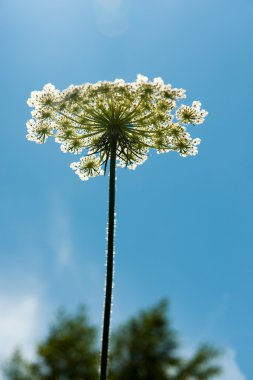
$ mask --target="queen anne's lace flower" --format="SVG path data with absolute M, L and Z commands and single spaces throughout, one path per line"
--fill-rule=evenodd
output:
M 193 102 L 191 106 L 182 105 L 175 111 L 178 102 L 185 97 L 185 90 L 173 88 L 169 84 L 165 84 L 161 78 L 156 78 L 149 82 L 147 77 L 139 74 L 135 82 L 128 83 L 121 79 L 117 79 L 113 82 L 104 81 L 93 84 L 89 83 L 78 86 L 71 86 L 62 92 L 58 90 L 51 84 L 45 85 L 42 91 L 33 91 L 27 102 L 29 106 L 34 107 L 32 114 L 33 119 L 27 122 L 28 140 L 43 144 L 49 136 L 54 136 L 56 142 L 60 144 L 62 151 L 77 154 L 85 152 L 85 156 L 81 158 L 79 162 L 74 162 L 71 166 L 83 181 L 106 172 L 107 163 L 110 158 L 112 149 L 116 149 L 117 165 L 133 169 L 144 162 L 147 158 L 150 149 L 155 149 L 159 153 L 176 151 L 182 156 L 197 155 L 197 146 L 201 140 L 191 138 L 184 125 L 203 123 L 207 112 L 201 108 L 201 103 L 197 101 Z
M 82 180 L 88 180 L 90 176 L 91 177 L 95 177 L 95 176 L 104 174 L 104 171 L 101 169 L 100 164 L 100 160 L 94 155 L 90 156 L 82 157 L 81 158 L 79 162 L 73 162 L 70 166 L 76 173 L 80 178 Z
M 198 101 L 194 101 L 191 106 L 181 105 L 181 107 L 177 110 L 176 115 L 177 118 L 181 123 L 186 124 L 200 124 L 204 122 L 205 117 L 208 113 L 205 110 L 201 109 L 201 103 Z

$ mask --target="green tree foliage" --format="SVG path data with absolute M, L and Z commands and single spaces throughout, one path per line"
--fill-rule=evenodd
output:
M 85 311 L 82 307 L 74 317 L 63 311 L 58 312 L 56 320 L 52 326 L 46 339 L 37 346 L 37 360 L 33 363 L 26 362 L 22 357 L 19 351 L 15 352 L 9 361 L 3 366 L 4 378 L 7 380 L 92 380 L 97 379 L 98 373 L 99 353 L 96 348 L 97 329 L 89 324 Z
M 213 361 L 218 358 L 219 354 L 217 350 L 208 345 L 204 345 L 197 350 L 193 357 L 187 360 L 180 357 L 178 353 L 178 340 L 176 335 L 167 316 L 167 302 L 162 300 L 159 304 L 147 311 L 142 311 L 138 316 L 133 318 L 115 332 L 112 337 L 112 343 L 109 380 L 208 380 L 215 376 L 220 374 L 221 370 Z
M 58 313 L 56 323 L 52 326 L 48 336 L 45 341 L 39 344 L 37 351 L 39 357 L 39 361 L 37 365 L 37 372 L 42 380 L 93 380 L 97 378 L 98 372 L 98 353 L 96 349 L 96 329 L 88 324 L 87 317 L 84 310 L 80 309 L 75 317 L 71 317 L 63 311 Z
M 190 359 L 184 359 L 179 353 L 178 337 L 171 325 L 171 321 L 168 317 L 168 305 L 167 301 L 162 301 L 148 310 L 143 311 L 116 330 L 112 335 L 108 380 L 211 380 L 220 373 L 220 368 L 216 363 L 219 355 L 218 351 L 209 345 L 202 345 Z M 81 308 L 74 317 L 62 311 L 58 313 L 55 323 L 51 327 L 48 335 L 44 341 L 37 346 L 37 360 L 30 363 L 23 358 L 20 352 L 16 351 L 3 368 L 4 380 L 98 380 L 99 353 L 96 347 L 97 339 L 97 329 L 89 324 L 85 310 Z
M 33 371 L 32 365 L 24 359 L 21 352 L 17 348 L 14 352 L 10 359 L 3 365 L 3 369 L 4 377 L 7 380 L 36 380 L 36 376 Z
M 177 343 L 176 334 L 172 329 L 169 321 L 166 317 L 167 302 L 163 301 L 153 308 L 147 311 L 142 311 L 137 317 L 133 318 L 114 333 L 112 337 L 110 369 L 111 369 L 109 378 L 113 380 L 126 380 L 130 379 L 143 380 L 165 380 L 168 378 L 167 373 L 169 367 L 173 367 L 179 363 L 179 359 L 176 354 Z
M 193 356 L 191 359 L 187 360 L 182 359 L 175 375 L 168 379 L 175 380 L 189 380 L 193 379 L 200 380 L 207 380 L 212 378 L 221 374 L 221 370 L 220 366 L 213 364 L 217 359 L 219 355 L 219 351 L 213 347 L 209 345 L 202 345 Z

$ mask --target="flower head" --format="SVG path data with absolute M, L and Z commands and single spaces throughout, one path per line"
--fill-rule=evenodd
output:
M 90 155 L 92 156 L 81 157 L 80 161 L 78 162 L 73 162 L 70 166 L 79 176 L 81 180 L 88 180 L 90 176 L 91 177 L 94 177 L 98 175 L 102 175 L 104 173 L 100 166 L 100 160 L 94 155 Z
M 177 110 L 176 115 L 177 118 L 181 123 L 186 124 L 200 124 L 204 122 L 205 116 L 208 114 L 206 110 L 201 109 L 201 103 L 198 101 L 194 101 L 191 106 L 181 105 L 181 107 Z
M 77 154 L 86 153 L 78 162 L 74 162 L 71 166 L 82 180 L 104 173 L 113 148 L 116 149 L 117 165 L 133 169 L 145 161 L 150 149 L 154 149 L 159 153 L 171 151 L 176 151 L 182 156 L 197 155 L 197 145 L 201 140 L 191 138 L 184 125 L 203 123 L 207 112 L 201 109 L 201 103 L 196 101 L 190 106 L 182 105 L 177 108 L 177 103 L 185 97 L 185 90 L 173 88 L 169 84 L 165 84 L 161 78 L 156 78 L 149 82 L 147 77 L 139 74 L 135 82 L 129 83 L 117 78 L 114 82 L 105 81 L 93 84 L 89 83 L 78 86 L 71 86 L 61 92 L 50 84 L 45 85 L 42 91 L 33 91 L 27 104 L 35 109 L 32 112 L 32 118 L 27 124 L 28 132 L 27 139 L 39 143 L 44 143 L 49 136 L 54 136 L 56 142 L 60 144 L 62 151 Z

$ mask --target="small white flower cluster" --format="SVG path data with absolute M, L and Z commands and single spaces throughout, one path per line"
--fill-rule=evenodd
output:
M 95 155 L 91 155 L 91 156 L 82 157 L 81 156 L 80 161 L 70 164 L 70 168 L 74 170 L 76 174 L 80 177 L 80 179 L 84 181 L 89 179 L 89 177 L 94 177 L 99 175 L 103 175 L 104 173 L 100 166 L 101 165 L 100 161 Z
M 193 124 L 195 125 L 203 123 L 208 112 L 202 109 L 201 108 L 201 103 L 198 101 L 193 101 L 191 108 L 190 106 L 182 105 L 180 106 L 176 113 L 176 116 L 179 121 L 180 122 L 184 124 Z
M 46 84 L 43 88 L 43 91 L 32 91 L 31 96 L 28 100 L 27 103 L 30 107 L 35 107 L 35 109 L 40 109 L 45 107 L 49 107 L 49 108 L 55 104 L 59 99 L 60 101 L 61 93 L 59 90 L 55 89 L 55 86 L 49 83 L 50 84 Z
M 77 154 L 81 154 L 84 150 L 87 154 L 78 162 L 71 164 L 71 168 L 84 180 L 101 174 L 106 170 L 107 162 L 110 158 L 112 149 L 116 149 L 117 166 L 133 169 L 146 160 L 150 149 L 154 149 L 159 153 L 177 151 L 182 157 L 198 154 L 197 146 L 201 139 L 192 139 L 185 127 L 189 124 L 197 125 L 203 123 L 207 112 L 201 108 L 201 103 L 197 101 L 193 102 L 192 106 L 180 105 L 177 109 L 177 103 L 186 97 L 184 89 L 172 88 L 171 84 L 165 84 L 161 78 L 155 78 L 151 81 L 145 76 L 139 74 L 135 82 L 129 83 L 121 79 L 117 79 L 113 82 L 106 81 L 93 84 L 89 83 L 78 86 L 71 86 L 61 92 L 51 84 L 45 85 L 42 91 L 33 91 L 27 104 L 35 109 L 32 112 L 32 119 L 27 122 L 28 140 L 43 144 L 49 136 L 54 136 L 56 142 L 60 144 L 62 151 Z
M 41 123 L 37 123 L 32 119 L 30 119 L 27 123 L 27 129 L 28 133 L 26 137 L 29 141 L 33 141 L 40 144 L 44 143 L 48 137 L 49 136 L 53 133 L 53 129 L 50 123 L 45 123 L 47 122 Z

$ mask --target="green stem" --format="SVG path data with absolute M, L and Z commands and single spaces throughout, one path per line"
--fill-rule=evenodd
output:
M 108 230 L 107 253 L 107 258 L 106 281 L 105 300 L 104 315 L 103 326 L 102 345 L 100 367 L 100 380 L 106 380 L 107 376 L 108 353 L 109 343 L 110 322 L 111 308 L 112 293 L 113 281 L 113 267 L 114 245 L 114 235 L 115 213 L 115 183 L 116 161 L 116 140 L 111 144 L 110 161 L 110 166 L 109 189 L 109 201 L 108 224 Z

